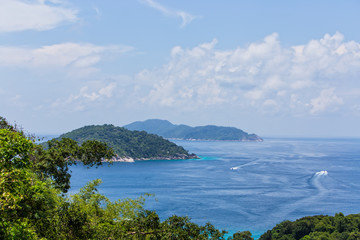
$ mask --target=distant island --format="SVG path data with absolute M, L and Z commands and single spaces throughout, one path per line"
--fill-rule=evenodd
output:
M 249 134 L 240 129 L 233 127 L 226 127 L 210 125 L 206 126 L 191 127 L 186 125 L 175 125 L 170 122 L 166 120 L 150 119 L 151 120 L 133 122 L 133 123 L 123 126 L 130 130 L 147 131 L 145 132 L 156 134 L 165 138 L 172 139 L 197 140 L 207 140 L 230 141 L 263 141 L 262 138 L 255 134 Z
M 131 162 L 135 160 L 164 160 L 187 159 L 199 158 L 194 154 L 189 154 L 184 148 L 161 137 L 154 134 L 150 134 L 144 131 L 132 131 L 125 128 L 106 124 L 104 125 L 96 125 L 86 126 L 61 135 L 59 138 L 69 138 L 81 143 L 87 140 L 98 140 L 107 143 L 114 151 L 118 157 L 114 158 L 113 161 L 118 161 Z

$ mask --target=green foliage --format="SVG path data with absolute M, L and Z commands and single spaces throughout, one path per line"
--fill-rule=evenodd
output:
M 166 220 L 163 225 L 164 231 L 162 235 L 163 239 L 224 239 L 225 231 L 220 231 L 213 226 L 212 224 L 208 223 L 203 226 L 200 226 L 194 223 L 192 223 L 188 217 L 182 217 L 174 215 Z
M 33 152 L 34 144 L 20 133 L 5 129 L 0 129 L 0 165 L 1 163 L 0 177 L 0 238 L 11 239 L 37 239 L 37 230 L 43 233 L 49 231 L 43 226 L 56 224 L 57 208 L 56 207 L 62 199 L 58 196 L 59 192 L 53 188 L 49 180 L 41 181 L 31 168 L 30 156 Z
M 154 134 L 149 134 L 144 131 L 131 131 L 121 127 L 116 127 L 112 125 L 103 125 L 99 126 L 86 126 L 67 133 L 60 136 L 60 139 L 65 138 L 69 138 L 81 143 L 91 140 L 95 140 L 107 143 L 114 151 L 117 154 L 121 157 L 130 157 L 136 159 L 145 159 L 184 158 L 182 157 L 189 158 L 193 157 L 183 148 Z
M 112 158 L 115 155 L 112 149 L 105 143 L 93 140 L 84 141 L 81 146 L 74 140 L 67 138 L 62 138 L 59 140 L 54 139 L 47 142 L 47 149 L 44 149 L 42 145 L 36 146 L 34 153 L 32 157 L 32 161 L 34 164 L 34 171 L 43 179 L 50 178 L 55 181 L 55 186 L 65 193 L 70 187 L 70 180 L 71 176 L 69 172 L 69 167 L 79 161 L 88 166 L 97 166 L 101 165 L 103 160 Z
M 22 134 L 17 132 L 6 129 L 0 129 L 0 168 L 2 169 L 21 168 L 28 167 L 30 163 L 29 160 L 29 154 L 33 148 L 33 144 L 31 140 L 24 138 Z
M 101 181 L 102 180 L 94 180 L 81 189 L 79 193 L 73 195 L 67 203 L 67 207 L 64 216 L 64 222 L 68 224 L 62 227 L 69 239 L 121 239 L 127 233 L 123 222 L 134 221 L 139 216 L 145 202 L 145 196 L 142 196 L 136 199 L 126 199 L 113 202 L 98 192 L 97 188 Z
M 11 131 L 15 131 L 16 128 L 8 123 L 6 119 L 5 118 L 0 116 L 0 129 L 7 129 Z
M 242 231 L 244 232 L 238 232 L 234 233 L 232 238 L 230 239 L 233 240 L 254 240 L 254 238 L 252 236 L 251 232 L 247 231 Z
M 338 240 L 359 239 L 360 225 L 360 214 L 354 214 L 346 216 L 342 213 L 338 213 L 333 216 L 324 216 L 322 215 L 309 217 L 305 217 L 297 220 L 293 222 L 289 221 L 285 221 L 277 225 L 272 229 L 263 234 L 260 238 L 260 240 L 283 239 L 299 239 L 303 240 L 334 239 Z
M 113 150 L 105 143 L 94 140 L 84 141 L 81 146 L 75 141 L 71 139 L 65 138 L 58 140 L 52 140 L 47 142 L 47 147 L 45 150 L 42 145 L 35 145 L 32 140 L 32 137 L 26 137 L 22 130 L 10 125 L 5 118 L 0 116 L 0 168 L 2 169 L 10 167 L 15 168 L 31 168 L 37 174 L 40 179 L 45 180 L 49 178 L 54 181 L 55 187 L 66 193 L 70 186 L 70 176 L 69 167 L 79 161 L 88 166 L 97 166 L 101 165 L 104 159 L 111 159 L 115 154 Z

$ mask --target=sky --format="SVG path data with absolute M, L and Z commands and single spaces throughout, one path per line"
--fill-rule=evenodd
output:
M 214 125 L 237 127 L 247 132 L 267 137 L 360 137 L 360 13 L 360 1 L 354 0 L 341 1 L 327 0 L 251 0 L 196 0 L 85 0 L 0 0 L 0 116 L 23 127 L 26 131 L 37 134 L 60 134 L 86 125 L 101 124 L 111 124 L 122 126 L 132 122 L 155 118 L 168 120 L 175 124 L 186 124 L 191 126 Z

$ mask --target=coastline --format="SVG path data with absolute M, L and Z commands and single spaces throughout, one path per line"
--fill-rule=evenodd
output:
M 135 158 L 124 156 L 123 157 L 117 156 L 109 160 L 107 159 L 103 160 L 103 162 L 125 162 L 132 163 L 136 161 L 158 160 L 178 160 L 197 159 L 201 159 L 195 154 L 188 154 L 190 155 L 184 154 L 178 154 L 174 156 L 162 156 L 150 158 Z
M 191 139 L 179 138 L 166 138 L 167 140 L 171 140 L 188 141 L 201 141 L 218 142 L 262 142 L 265 140 L 261 138 L 254 140 L 245 139 L 237 140 L 225 140 L 209 139 L 195 139 L 189 138 Z

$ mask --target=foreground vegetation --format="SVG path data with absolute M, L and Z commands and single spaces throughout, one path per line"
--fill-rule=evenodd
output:
M 334 216 L 324 216 L 322 215 L 309 217 L 305 217 L 292 222 L 290 221 L 285 221 L 277 225 L 271 230 L 269 230 L 260 237 L 260 240 L 275 240 L 280 239 L 285 240 L 328 240 L 326 239 L 335 240 L 360 240 L 360 214 L 352 214 L 345 217 L 343 213 L 339 213 Z

